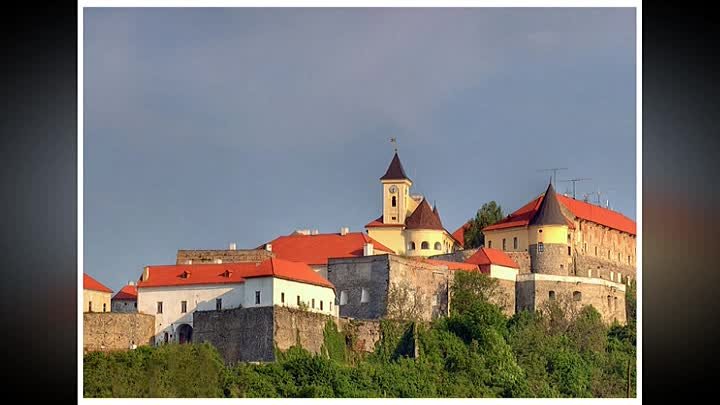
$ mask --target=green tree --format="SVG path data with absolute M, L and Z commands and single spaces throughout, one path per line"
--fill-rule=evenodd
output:
M 482 229 L 497 222 L 503 218 L 503 214 L 501 206 L 494 201 L 490 201 L 489 203 L 485 203 L 477 212 L 475 218 L 471 219 L 469 228 L 464 233 L 464 245 L 466 249 L 474 248 L 482 246 L 484 243 L 484 236 Z
M 472 308 L 477 302 L 496 303 L 502 294 L 497 279 L 492 278 L 485 274 L 476 271 L 474 272 L 457 272 L 451 287 L 451 294 L 450 305 L 452 314 L 461 314 Z

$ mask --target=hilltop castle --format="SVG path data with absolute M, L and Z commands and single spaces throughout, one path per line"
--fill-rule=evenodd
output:
M 451 307 L 451 286 L 458 271 L 479 271 L 498 281 L 500 293 L 494 300 L 508 316 L 523 310 L 535 311 L 552 300 L 595 306 L 605 322 L 626 323 L 625 291 L 636 275 L 636 222 L 612 210 L 557 194 L 550 183 L 545 192 L 497 223 L 484 228 L 485 247 L 464 249 L 464 233 L 471 227 L 470 221 L 451 233 L 444 226 L 436 206 L 432 208 L 424 196 L 411 194 L 411 182 L 396 151 L 385 173 L 380 179 L 382 191 L 382 211 L 380 216 L 366 225 L 366 233 L 341 228 L 339 233 L 322 234 L 316 231 L 295 231 L 250 249 L 238 250 L 234 244 L 222 250 L 178 250 L 175 265 L 146 266 L 131 295 L 114 298 L 130 300 L 139 317 L 146 317 L 142 334 L 155 344 L 201 340 L 212 342 L 229 361 L 273 360 L 275 347 L 283 350 L 301 340 L 304 347 L 319 350 L 325 316 L 341 325 L 353 321 L 376 323 L 379 319 L 408 316 L 425 321 L 448 315 Z M 97 346 L 104 347 L 107 331 L 86 330 L 86 340 L 98 339 Z M 85 311 L 98 311 L 91 300 L 100 301 L 91 285 L 86 296 Z M 372 350 L 376 334 L 366 339 L 366 350 Z M 103 311 L 109 307 L 109 288 L 103 296 Z M 132 345 L 139 340 L 137 332 L 130 341 Z M 119 326 L 118 337 L 127 332 Z M 127 322 L 118 318 L 117 326 Z

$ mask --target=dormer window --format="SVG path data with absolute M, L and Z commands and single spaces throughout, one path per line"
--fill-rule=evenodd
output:
M 225 273 L 224 271 L 223 276 L 227 278 L 231 277 L 232 273 L 233 272 L 229 270 L 225 270 Z
M 189 270 L 185 270 L 182 274 L 181 277 L 187 279 L 190 277 L 191 273 Z

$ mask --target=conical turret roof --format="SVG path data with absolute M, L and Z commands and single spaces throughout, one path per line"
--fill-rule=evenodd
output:
M 407 176 L 400 161 L 398 154 L 396 152 L 386 172 L 379 180 L 399 180 L 404 179 L 411 180 Z
M 424 199 L 413 212 L 405 221 L 406 229 L 431 229 L 444 230 L 444 228 L 439 217 L 428 204 L 427 199 Z
M 567 220 L 563 214 L 555 191 L 551 183 L 550 183 L 544 195 L 540 206 L 536 213 L 528 225 L 566 225 L 568 224 Z

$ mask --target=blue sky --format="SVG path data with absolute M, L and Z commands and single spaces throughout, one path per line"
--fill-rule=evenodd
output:
M 235 241 L 239 248 L 251 248 L 302 227 L 337 233 L 343 225 L 356 232 L 381 213 L 380 179 L 393 156 L 389 138 L 396 136 L 401 159 L 416 191 L 437 202 L 443 223 L 452 233 L 486 201 L 496 200 L 508 214 L 544 191 L 550 174 L 537 170 L 554 167 L 570 168 L 558 173 L 558 180 L 582 176 L 593 180 L 577 183 L 577 195 L 600 190 L 613 208 L 635 219 L 636 189 L 635 9 L 242 9 L 84 9 L 84 270 L 117 292 L 126 281 L 137 279 L 144 265 L 173 263 L 177 249 L 222 248 Z M 569 190 L 569 183 L 557 183 L 558 192 Z

